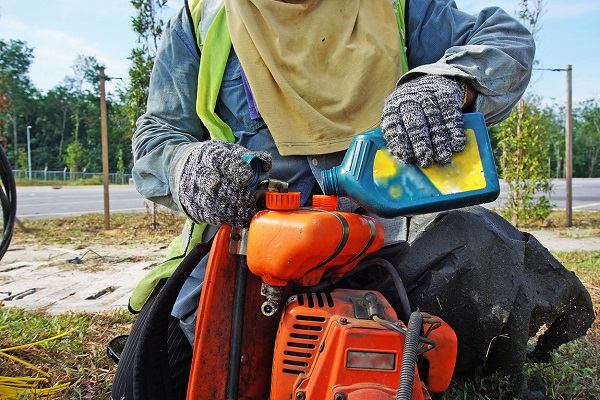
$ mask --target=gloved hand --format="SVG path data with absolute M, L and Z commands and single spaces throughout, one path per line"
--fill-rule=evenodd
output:
M 443 164 L 449 162 L 453 152 L 459 152 L 464 150 L 466 142 L 463 127 L 462 107 L 466 89 L 466 82 L 435 75 L 424 75 L 399 85 L 388 97 L 385 101 L 381 122 L 382 130 L 390 152 L 403 163 L 417 163 L 422 167 L 427 167 L 435 163 Z
M 253 152 L 239 145 L 217 140 L 209 140 L 198 144 L 191 152 L 184 163 L 179 185 L 179 199 L 184 211 L 192 220 L 217 225 L 224 223 L 237 227 L 245 227 L 257 211 L 255 194 L 248 186 L 253 178 L 252 169 L 248 163 L 242 159 L 242 155 L 248 154 L 257 156 L 263 163 L 263 170 L 268 171 L 271 167 L 272 159 L 270 154 L 266 152 Z

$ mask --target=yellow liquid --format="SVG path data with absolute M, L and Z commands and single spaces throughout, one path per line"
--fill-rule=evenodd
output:
M 466 146 L 464 151 L 453 154 L 451 163 L 443 165 L 436 164 L 427 168 L 419 168 L 441 194 L 451 194 L 486 188 L 486 182 L 474 130 L 468 128 L 465 132 L 466 138 Z M 402 172 L 404 165 L 398 161 L 385 149 L 377 151 L 374 161 L 373 178 L 388 188 L 388 194 L 393 198 L 399 198 L 404 190 L 398 184 L 392 183 L 397 175 Z

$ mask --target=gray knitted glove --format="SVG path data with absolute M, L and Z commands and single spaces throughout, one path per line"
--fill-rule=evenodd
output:
M 450 79 L 443 76 L 431 75 L 424 75 L 399 85 L 386 99 L 382 115 L 381 126 L 388 148 L 392 154 L 404 163 L 417 163 L 422 167 L 427 167 L 435 163 L 443 164 L 449 162 L 453 152 L 459 152 L 465 149 L 466 140 L 463 129 L 462 105 L 466 90 L 466 84 L 461 80 Z
M 248 186 L 253 177 L 252 169 L 248 163 L 242 159 L 242 155 L 248 154 L 257 156 L 263 163 L 263 170 L 268 171 L 271 167 L 272 159 L 270 154 L 266 152 L 253 152 L 239 145 L 217 140 L 209 140 L 198 144 L 188 156 L 184 163 L 179 188 L 179 199 L 184 212 L 194 221 L 218 225 L 225 223 L 237 227 L 245 227 L 257 211 L 255 194 Z

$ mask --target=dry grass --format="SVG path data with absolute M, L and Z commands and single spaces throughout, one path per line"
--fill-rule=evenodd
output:
M 13 308 L 2 308 L 0 312 L 0 325 L 5 327 L 0 333 L 0 349 L 38 341 L 76 328 L 74 332 L 62 338 L 44 344 L 13 351 L 8 353 L 40 368 L 49 374 L 49 379 L 39 387 L 49 387 L 69 382 L 71 386 L 60 394 L 60 399 L 92 399 L 96 400 L 109 399 L 110 388 L 116 369 L 115 363 L 106 356 L 106 345 L 110 339 L 117 335 L 129 332 L 134 320 L 133 316 L 125 311 L 116 311 L 92 313 L 66 313 L 58 315 L 51 315 L 43 311 L 29 311 Z M 0 376 L 23 377 L 45 377 L 17 362 L 3 358 L 0 354 Z
M 134 213 L 112 214 L 110 218 L 110 230 L 104 230 L 104 214 L 89 214 L 78 217 L 72 217 L 47 219 L 27 220 L 22 222 L 22 227 L 15 226 L 14 233 L 11 245 L 20 244 L 73 244 L 85 247 L 91 244 L 116 245 L 167 244 L 181 232 L 185 218 L 180 215 L 167 211 L 159 211 L 154 218 L 150 212 L 144 213 Z
M 571 237 L 575 236 L 586 237 L 600 237 L 600 211 L 575 211 L 572 215 L 572 227 L 566 227 L 566 211 L 553 211 L 545 221 L 541 222 L 532 222 L 527 225 L 519 228 L 522 230 L 537 230 L 541 229 L 559 231 L 561 235 Z

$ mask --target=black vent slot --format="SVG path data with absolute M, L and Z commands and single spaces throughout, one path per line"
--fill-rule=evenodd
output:
M 305 349 L 314 349 L 317 347 L 313 344 L 306 343 L 288 342 L 287 345 L 289 347 L 293 347 Z
M 294 324 L 293 326 L 295 330 L 296 329 L 304 331 L 317 331 L 319 332 L 323 330 L 324 329 L 320 326 L 309 325 L 299 324 Z
M 317 307 L 319 308 L 330 307 L 334 307 L 334 302 L 332 297 L 329 292 L 325 293 L 318 292 L 320 293 L 306 293 L 297 295 L 298 301 L 298 306 L 305 306 L 305 305 L 309 308 L 313 308 Z
M 332 297 L 330 293 L 329 292 L 325 294 L 328 306 L 329 307 L 334 307 L 334 302 Z
M 298 361 L 286 359 L 282 361 L 284 364 L 293 366 L 298 367 L 306 367 L 308 366 L 308 362 L 304 361 Z
M 320 322 L 324 322 L 327 320 L 323 317 L 315 316 L 297 315 L 296 318 L 297 320 L 304 321 Z
M 311 293 L 307 294 L 307 307 L 310 308 L 314 308 L 314 302 L 313 295 L 314 294 Z
M 311 354 L 310 353 L 300 352 L 287 350 L 283 352 L 285 353 L 283 354 L 287 355 L 302 358 L 310 358 L 311 356 Z
M 284 368 L 282 371 L 285 373 L 289 374 L 298 375 L 303 373 L 306 371 L 299 370 L 295 370 Z
M 304 334 L 292 333 L 291 332 L 290 337 L 298 339 L 311 340 L 318 340 L 320 336 L 316 335 L 310 335 Z

